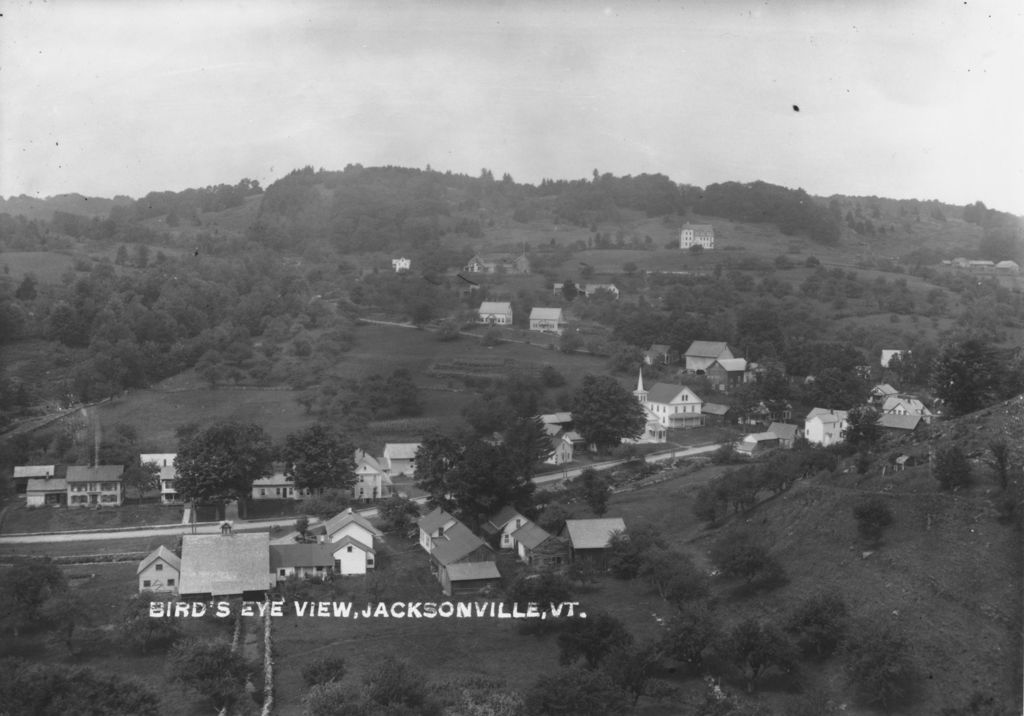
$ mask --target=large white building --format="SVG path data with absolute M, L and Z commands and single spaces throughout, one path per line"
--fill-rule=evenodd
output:
M 826 447 L 840 442 L 845 439 L 845 432 L 848 426 L 847 411 L 821 408 L 813 408 L 805 418 L 804 435 L 808 442 L 821 445 Z
M 714 248 L 714 230 L 712 226 L 708 224 L 685 224 L 682 228 L 680 238 L 680 249 L 688 249 L 698 245 L 706 250 L 710 250 Z

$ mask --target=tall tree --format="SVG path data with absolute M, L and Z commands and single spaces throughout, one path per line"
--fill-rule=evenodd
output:
M 879 412 L 870 406 L 859 406 L 851 409 L 848 413 L 848 426 L 845 431 L 844 436 L 846 441 L 857 448 L 870 449 L 878 439 L 880 435 L 878 426 Z
M 553 450 L 550 440 L 539 417 L 528 417 L 515 420 L 506 431 L 504 437 L 504 443 L 515 474 L 527 479 L 532 479 L 535 473 L 535 466 L 545 460 L 552 454 Z
M 48 559 L 41 562 L 30 562 L 14 566 L 6 570 L 0 579 L 0 596 L 5 606 L 1 620 L 17 635 L 22 628 L 36 622 L 42 618 L 42 608 L 48 600 L 67 591 L 67 582 L 63 572 Z
M 593 443 L 600 449 L 616 446 L 623 438 L 637 438 L 643 433 L 645 422 L 643 409 L 635 397 L 612 377 L 586 375 L 580 387 L 573 395 L 571 409 L 576 429 L 588 443 Z
M 993 349 L 981 340 L 971 338 L 946 345 L 932 367 L 931 385 L 937 396 L 947 404 L 953 414 L 960 415 L 977 410 L 992 402 L 1000 379 L 1000 368 L 998 359 Z
M 582 658 L 589 669 L 596 668 L 613 649 L 630 645 L 633 639 L 621 621 L 609 614 L 602 612 L 589 615 L 586 619 L 575 619 L 570 621 L 559 635 L 560 663 L 567 666 Z
M 138 682 L 100 673 L 88 668 L 70 668 L 62 665 L 49 663 L 30 664 L 20 659 L 9 659 L 4 661 L 3 673 L 0 677 L 0 702 L 3 713 L 40 715 L 75 714 L 83 716 L 158 716 L 160 700 L 155 693 Z
M 274 450 L 269 436 L 259 425 L 226 422 L 217 424 L 181 442 L 175 462 L 177 470 L 174 487 L 183 500 L 217 504 L 220 520 L 224 517 L 226 502 L 237 498 L 244 518 L 245 505 L 254 481 L 271 474 Z
M 348 437 L 324 424 L 317 423 L 287 436 L 281 455 L 285 463 L 285 475 L 293 479 L 296 489 L 350 489 L 355 483 L 354 447 Z
M 428 493 L 428 506 L 441 508 L 451 512 L 455 507 L 451 494 L 449 473 L 461 458 L 465 447 L 453 437 L 434 432 L 425 436 L 421 442 L 415 457 L 413 478 L 417 487 Z
M 242 656 L 232 651 L 229 642 L 188 641 L 175 645 L 168 657 L 170 680 L 192 689 L 211 701 L 217 710 L 230 709 L 246 698 L 245 685 L 253 668 Z
M 155 462 L 141 463 L 136 460 L 122 473 L 122 483 L 126 491 L 130 489 L 136 492 L 137 500 L 140 505 L 144 493 L 159 487 L 159 467 Z

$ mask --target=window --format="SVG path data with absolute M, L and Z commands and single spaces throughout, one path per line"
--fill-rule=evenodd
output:
M 158 562 L 155 566 L 155 570 L 158 571 L 163 571 L 163 564 L 159 563 Z
M 352 546 L 348 546 L 346 549 L 347 553 L 352 553 L 353 549 Z
M 167 581 L 168 586 L 175 586 L 175 579 L 173 578 L 169 578 Z
M 265 496 L 266 494 L 266 490 L 265 488 L 261 488 L 260 490 L 260 494 L 261 496 Z
M 284 568 L 279 568 L 279 576 L 284 577 L 286 576 L 286 569 Z
M 144 580 L 143 583 L 143 587 L 145 588 L 149 588 L 151 585 L 151 580 Z

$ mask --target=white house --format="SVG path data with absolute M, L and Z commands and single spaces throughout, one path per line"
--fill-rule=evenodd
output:
M 323 526 L 324 542 L 331 545 L 335 571 L 341 575 L 364 574 L 375 566 L 375 556 L 374 539 L 381 537 L 382 533 L 365 518 L 350 508 L 328 520 Z
M 656 383 L 648 389 L 643 388 L 642 369 L 638 375 L 637 389 L 634 394 L 647 414 L 649 421 L 654 421 L 663 428 L 685 428 L 698 427 L 703 424 L 702 409 L 703 400 L 689 387 L 682 385 L 662 383 Z
M 168 592 L 177 594 L 180 579 L 181 561 L 177 555 L 166 547 L 161 545 L 140 561 L 137 572 L 139 591 Z
M 810 443 L 828 446 L 843 441 L 845 432 L 848 426 L 847 411 L 818 408 L 813 408 L 805 418 L 804 436 Z
M 555 333 L 561 335 L 565 326 L 565 322 L 562 309 L 556 308 L 534 307 L 531 311 L 529 319 L 529 330 L 534 331 Z
M 140 454 L 140 464 L 155 463 L 159 469 L 160 498 L 163 504 L 172 504 L 181 502 L 174 487 L 174 480 L 177 474 L 174 463 L 177 453 L 153 453 L 151 454 Z
M 436 509 L 420 518 L 416 523 L 419 530 L 419 545 L 429 554 L 433 548 L 433 540 L 442 535 L 456 524 L 458 520 L 440 508 Z
M 375 568 L 375 550 L 371 547 L 352 537 L 347 536 L 332 544 L 334 565 L 335 572 L 342 575 L 352 575 L 365 574 L 370 569 Z
M 568 437 L 566 433 L 559 433 L 548 438 L 550 443 L 552 452 L 545 460 L 545 464 L 560 465 L 572 462 L 574 457 L 574 447 L 572 439 Z
M 711 341 L 693 341 L 685 353 L 685 367 L 688 372 L 704 372 L 716 361 L 729 360 L 735 357 L 730 347 L 725 342 Z
M 1020 267 L 1017 262 L 1010 260 L 1004 260 L 996 263 L 995 266 L 996 271 L 1000 273 L 1014 275 L 1020 273 Z
M 356 480 L 351 489 L 353 499 L 368 501 L 389 496 L 393 489 L 390 477 L 388 476 L 384 467 L 378 460 L 362 450 L 357 449 L 355 453 L 355 472 Z
M 251 495 L 253 500 L 286 499 L 300 500 L 311 496 L 314 492 L 309 489 L 300 489 L 296 487 L 292 478 L 287 476 L 281 471 L 276 471 L 270 476 L 254 480 L 251 489 Z
M 714 230 L 712 225 L 706 224 L 684 224 L 681 230 L 680 239 L 680 249 L 689 249 L 696 245 L 700 245 L 705 249 L 710 250 L 714 248 Z
M 392 478 L 401 475 L 412 475 L 414 470 L 415 457 L 421 443 L 386 443 L 383 452 L 383 465 L 388 475 Z
M 123 503 L 124 495 L 122 481 L 123 465 L 99 465 L 97 466 L 68 466 L 66 476 L 69 506 L 119 506 Z
M 514 549 L 515 545 L 511 535 L 530 520 L 510 506 L 505 506 L 482 525 L 482 530 L 491 537 L 496 539 L 499 549 Z
M 882 404 L 881 410 L 882 414 L 918 416 L 922 418 L 925 423 L 930 423 L 932 418 L 933 414 L 920 400 L 911 396 L 899 395 L 894 395 L 886 398 Z
M 400 257 L 391 260 L 394 272 L 399 273 L 405 271 L 409 271 L 411 267 L 411 260 L 404 257 Z
M 513 310 L 510 302 L 500 302 L 484 301 L 479 308 L 478 313 L 478 322 L 483 324 L 511 326 L 513 321 Z

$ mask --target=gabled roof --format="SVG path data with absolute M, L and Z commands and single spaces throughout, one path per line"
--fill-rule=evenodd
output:
M 995 264 L 996 268 L 1004 268 L 1019 269 L 1019 264 L 1012 260 L 1004 260 L 998 262 Z
M 490 302 L 486 301 L 481 303 L 479 310 L 479 313 L 512 313 L 512 307 L 510 302 Z
M 358 469 L 359 466 L 364 465 L 376 471 L 380 472 L 384 471 L 377 459 L 362 450 L 358 449 L 355 452 L 354 460 Z
M 847 411 L 839 410 L 833 410 L 822 408 L 813 408 L 804 419 L 808 421 L 814 418 L 819 418 L 822 423 L 837 422 L 843 421 L 847 419 Z
M 486 543 L 460 522 L 456 522 L 453 526 L 447 529 L 442 536 L 433 539 L 433 544 L 430 555 L 442 565 L 447 565 L 457 562 L 481 547 L 486 547 Z
M 29 466 L 14 466 L 12 478 L 31 478 L 36 477 L 41 478 L 54 477 L 55 465 L 33 465 Z
M 574 549 L 602 549 L 607 547 L 612 533 L 618 531 L 625 531 L 625 525 L 622 518 L 597 518 L 593 519 L 574 519 L 566 520 L 565 526 Z
M 100 465 L 98 466 L 68 466 L 67 471 L 67 482 L 91 482 L 120 481 L 124 468 L 122 465 Z
M 165 546 L 161 545 L 141 560 L 137 569 L 137 575 L 151 564 L 159 559 L 161 559 L 174 569 L 180 571 L 181 561 L 179 557 L 172 551 Z
M 755 433 L 746 435 L 741 442 L 753 444 L 765 441 L 778 440 L 779 436 L 775 433 L 770 431 L 765 432 Z
M 420 443 L 386 443 L 383 452 L 383 457 L 387 459 L 396 460 L 411 460 L 415 458 L 416 453 L 420 447 Z
M 731 408 L 731 406 L 711 403 L 703 403 L 701 411 L 703 413 L 713 415 L 726 415 Z
M 546 414 L 539 416 L 541 420 L 544 424 L 565 424 L 573 421 L 571 412 L 556 412 L 558 413 Z
M 912 431 L 917 429 L 923 418 L 919 415 L 908 415 L 884 414 L 878 417 L 877 426 L 881 428 L 885 428 Z
M 772 422 L 768 428 L 768 432 L 772 433 L 784 440 L 794 440 L 799 432 L 798 426 L 790 424 L 778 422 Z
M 728 372 L 739 372 L 747 370 L 747 361 L 743 358 L 734 358 L 730 359 L 717 359 L 716 362 Z
M 255 487 L 290 486 L 294 487 L 294 481 L 282 472 L 277 472 L 267 477 L 255 479 L 252 484 Z
M 700 398 L 687 386 L 682 385 L 662 383 L 656 383 L 647 390 L 647 400 L 652 403 L 667 404 L 671 404 L 677 402 L 677 398 L 684 392 L 688 393 L 699 402 Z M 693 402 L 691 399 L 684 402 Z
M 325 543 L 297 544 L 273 544 L 269 546 L 269 568 L 272 573 L 281 568 L 314 567 L 333 567 L 333 553 L 338 545 Z
M 351 545 L 356 547 L 367 553 L 375 554 L 373 547 L 366 544 L 350 535 L 347 535 L 338 541 L 325 546 L 330 547 L 332 551 L 332 554 L 336 554 L 341 548 Z
M 67 480 L 63 478 L 28 478 L 26 485 L 27 492 L 34 492 L 55 493 L 67 491 Z
M 894 387 L 886 383 L 873 386 L 870 392 L 874 395 L 885 396 L 895 395 L 899 392 Z
M 555 537 L 534 523 L 529 521 L 512 534 L 512 538 L 517 542 L 522 544 L 528 549 L 533 549 L 547 540 Z
M 670 350 L 669 345 L 665 344 L 652 344 L 648 350 L 649 353 L 654 354 L 667 354 Z
M 890 396 L 883 402 L 882 409 L 883 412 L 889 412 L 894 410 L 901 405 L 910 412 L 916 412 L 922 415 L 930 415 L 930 412 L 919 399 L 909 396 Z
M 718 358 L 724 352 L 729 349 L 726 342 L 710 341 L 701 341 L 693 341 L 684 355 L 691 357 Z
M 687 223 L 682 226 L 683 230 L 689 229 L 696 230 L 709 230 L 713 229 L 713 226 L 709 224 L 693 224 Z
M 183 535 L 179 594 L 239 595 L 249 591 L 264 591 L 272 585 L 269 569 L 269 535 L 265 532 L 227 535 Z
M 419 529 L 429 534 L 432 534 L 442 527 L 450 523 L 458 521 L 454 517 L 438 507 L 426 515 L 420 518 L 417 522 Z
M 530 320 L 542 320 L 563 321 L 563 312 L 561 308 L 534 307 L 531 311 L 530 316 Z
M 460 581 L 467 581 L 485 579 L 500 579 L 501 575 L 494 561 L 484 561 L 480 562 L 471 562 L 451 564 L 446 569 L 449 581 L 453 582 Z
M 382 532 L 375 527 L 364 517 L 349 508 L 329 519 L 324 525 L 326 533 L 329 536 L 336 533 L 350 524 L 357 524 L 371 534 L 378 537 L 382 536 Z
M 515 508 L 510 505 L 506 505 L 494 515 L 488 519 L 488 523 L 499 530 L 503 529 L 507 524 L 517 517 L 525 519 L 522 514 L 518 512 Z

